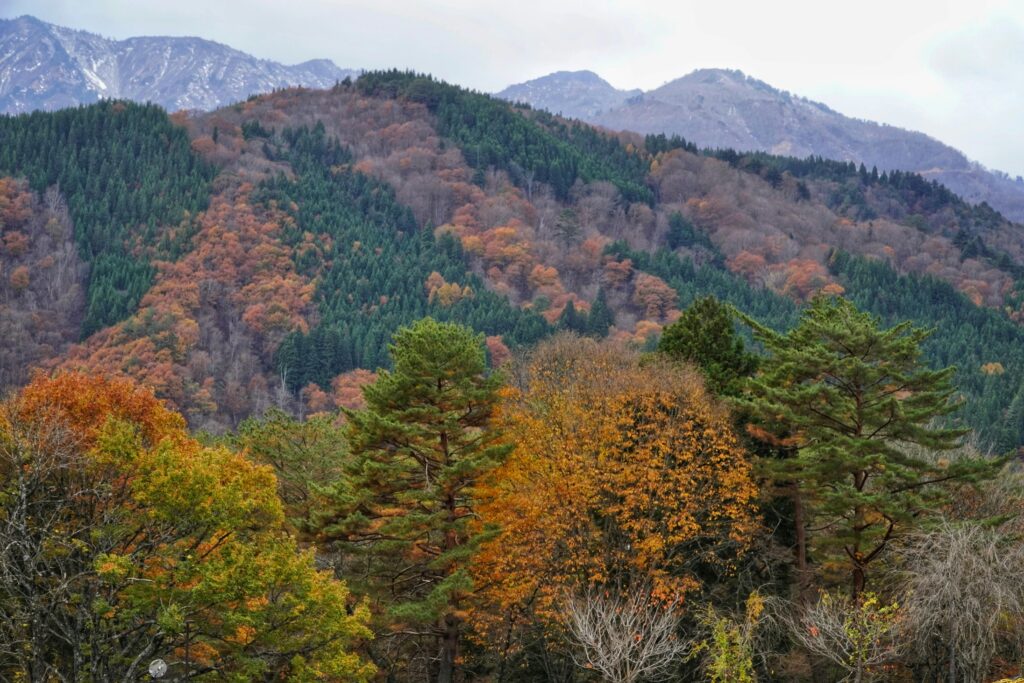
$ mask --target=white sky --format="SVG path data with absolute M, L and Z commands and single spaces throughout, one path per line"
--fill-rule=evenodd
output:
M 199 35 L 262 57 L 290 63 L 323 57 L 349 68 L 413 67 L 459 84 L 490 91 L 560 69 L 592 69 L 619 88 L 652 88 L 701 67 L 737 68 L 776 87 L 823 102 L 845 114 L 927 132 L 990 167 L 1024 175 L 1024 0 L 755 0 L 744 2 L 732 0 L 592 0 L 588 3 L 565 0 L 105 0 L 0 0 L 0 17 L 30 14 L 50 22 L 121 38 L 137 35 Z

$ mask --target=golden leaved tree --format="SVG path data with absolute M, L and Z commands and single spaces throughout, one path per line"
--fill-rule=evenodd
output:
M 481 525 L 493 531 L 472 564 L 480 605 L 475 614 L 477 629 L 491 637 L 514 632 L 521 623 L 559 625 L 566 597 L 595 589 L 623 593 L 642 589 L 662 603 L 678 605 L 701 585 L 698 576 L 707 571 L 729 571 L 758 528 L 753 504 L 757 493 L 748 460 L 732 432 L 726 414 L 705 391 L 695 370 L 664 364 L 641 364 L 638 356 L 592 340 L 561 336 L 538 347 L 529 360 L 512 369 L 513 382 L 504 397 L 499 418 L 517 448 L 479 488 Z

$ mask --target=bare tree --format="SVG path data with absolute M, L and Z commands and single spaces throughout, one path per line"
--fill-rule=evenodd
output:
M 911 663 L 920 680 L 972 683 L 984 681 L 996 655 L 1013 658 L 1024 654 L 1024 586 L 1020 575 L 1024 562 L 1024 547 L 1011 536 L 975 523 L 945 523 L 933 531 L 915 536 L 903 552 L 908 572 L 907 595 L 904 604 Z
M 665 604 L 652 598 L 649 590 L 637 588 L 624 595 L 589 589 L 584 594 L 571 596 L 566 601 L 566 615 L 569 632 L 578 649 L 572 656 L 579 667 L 599 672 L 607 683 L 633 683 L 645 680 L 662 680 L 671 676 L 674 666 L 691 651 L 691 643 L 678 635 L 679 618 L 678 602 Z
M 879 669 L 882 665 L 895 661 L 899 653 L 899 616 L 896 605 L 883 605 L 876 596 L 866 593 L 855 599 L 822 592 L 818 601 L 802 608 L 796 613 L 781 613 L 778 617 L 796 641 L 813 656 L 819 657 L 837 666 L 846 675 L 840 680 L 863 683 L 879 679 Z
M 61 606 L 68 603 L 68 585 L 89 568 L 67 566 L 62 560 L 70 553 L 54 553 L 52 548 L 65 546 L 58 530 L 72 502 L 52 493 L 51 480 L 69 478 L 77 457 L 78 448 L 70 432 L 52 423 L 36 426 L 24 425 L 4 403 L 0 408 L 0 479 L 3 483 L 2 505 L 0 511 L 0 616 L 0 673 L 18 670 L 28 675 L 30 680 L 64 680 L 45 657 L 46 645 L 53 634 L 62 635 L 61 624 L 53 624 L 47 615 L 62 613 Z

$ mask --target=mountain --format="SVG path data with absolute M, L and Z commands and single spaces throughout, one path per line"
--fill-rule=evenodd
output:
M 987 202 L 1014 221 L 1024 221 L 1024 183 L 970 161 L 963 153 L 922 133 L 844 116 L 825 105 L 779 90 L 761 81 L 734 70 L 701 69 L 647 92 L 617 90 L 591 72 L 557 73 L 504 89 L 497 96 L 569 116 L 615 130 L 682 136 L 700 147 L 758 151 L 803 158 L 810 155 L 865 164 L 869 168 L 911 171 L 942 183 L 971 203 Z
M 182 109 L 209 110 L 244 99 L 250 95 L 292 85 L 324 88 L 357 73 L 353 70 L 341 69 L 328 60 L 313 60 L 291 66 L 257 58 L 213 41 L 190 37 L 137 37 L 119 41 L 46 23 L 29 15 L 9 20 L 0 20 L 0 112 L 19 113 L 38 109 L 49 110 L 115 98 L 154 102 L 171 111 Z
M 610 110 L 620 106 L 630 98 L 642 94 L 641 90 L 637 89 L 626 91 L 617 89 L 591 71 L 560 71 L 520 84 L 511 86 L 497 94 L 501 99 L 523 103 L 568 117 L 588 120 Z

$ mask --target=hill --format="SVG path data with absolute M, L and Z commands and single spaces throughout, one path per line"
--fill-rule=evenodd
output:
M 467 323 L 486 335 L 493 362 L 561 327 L 646 348 L 698 295 L 713 294 L 778 329 L 790 327 L 801 305 L 817 292 L 845 293 L 888 321 L 910 318 L 938 328 L 927 350 L 932 363 L 959 365 L 958 386 L 968 400 L 960 414 L 990 444 L 1012 443 L 1022 435 L 1002 431 L 1004 413 L 1023 389 L 1024 329 L 1012 319 L 1021 317 L 1024 239 L 1018 226 L 914 174 L 868 172 L 851 164 L 729 152 L 707 155 L 677 137 L 608 134 L 587 126 L 413 74 L 379 71 L 327 90 L 287 89 L 207 113 L 166 115 L 153 107 L 111 102 L 57 113 L 0 119 L 0 166 L 31 216 L 4 222 L 4 311 L 31 336 L 30 322 L 50 318 L 13 275 L 23 265 L 31 284 L 43 258 L 45 214 L 32 218 L 47 197 L 66 197 L 78 256 L 93 270 L 78 280 L 97 309 L 68 304 L 60 329 L 79 327 L 76 334 L 16 362 L 81 368 L 140 379 L 185 413 L 194 426 L 220 432 L 275 405 L 301 415 L 349 404 L 355 387 L 388 361 L 385 349 L 393 330 L 424 315 Z M 161 212 L 146 211 L 145 190 L 136 196 L 99 178 L 137 177 L 141 191 L 157 173 L 178 190 L 150 198 Z M 101 162 L 130 149 L 159 149 L 162 144 L 174 154 L 137 154 L 130 172 L 112 174 Z M 50 138 L 75 141 L 51 153 Z M 98 230 L 112 214 L 117 230 Z
M 135 37 L 124 40 L 116 40 L 47 23 L 29 15 L 9 20 L 0 20 L 0 112 L 19 113 L 37 109 L 50 110 L 108 99 L 128 99 L 140 102 L 155 102 L 171 112 L 180 109 L 212 109 L 243 99 L 249 95 L 292 85 L 327 87 L 357 72 L 336 67 L 330 60 L 314 60 L 291 66 L 257 58 L 216 42 L 192 37 Z
M 1024 221 L 1024 181 L 1015 180 L 971 162 L 964 154 L 922 133 L 844 116 L 825 105 L 781 91 L 741 72 L 721 69 L 700 69 L 655 89 L 642 93 L 592 85 L 601 79 L 590 72 L 557 73 L 504 89 L 497 96 L 577 118 L 614 130 L 628 130 L 646 134 L 679 135 L 701 147 L 757 151 L 800 157 L 815 156 L 864 164 L 870 169 L 911 171 L 945 185 L 971 203 L 987 202 L 1013 220 Z

